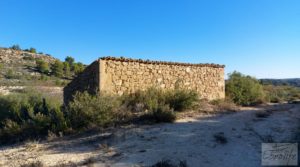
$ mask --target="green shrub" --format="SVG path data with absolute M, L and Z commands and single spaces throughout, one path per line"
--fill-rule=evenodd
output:
M 97 94 L 98 95 L 91 95 L 86 92 L 81 93 L 77 92 L 74 97 L 73 101 L 69 103 L 67 107 L 67 111 L 66 112 L 70 121 L 72 128 L 77 129 L 87 128 L 93 126 L 98 126 L 102 127 L 107 125 L 113 122 L 114 118 L 112 113 L 118 106 L 118 102 L 114 97 L 102 94 L 101 96 Z
M 14 50 L 21 50 L 20 46 L 16 44 L 10 47 L 10 48 Z
M 218 100 L 214 100 L 209 103 L 213 105 L 216 107 L 216 111 L 218 112 L 222 111 L 220 112 L 224 111 L 223 112 L 225 111 L 226 113 L 226 111 L 233 112 L 239 111 L 239 109 L 237 105 L 233 102 L 232 101 L 231 99 L 216 99 Z
M 46 81 L 50 78 L 46 75 L 42 74 L 40 78 L 41 79 L 39 80 Z
M 44 167 L 45 165 L 40 161 L 34 161 L 36 162 L 31 162 L 20 165 L 20 167 Z
M 55 81 L 54 79 L 54 84 L 57 86 L 64 86 L 68 83 L 64 80 L 56 79 Z
M 0 134 L 1 140 L 0 138 L 0 143 L 3 142 L 5 142 L 5 140 L 9 140 L 14 138 L 15 137 L 16 137 L 22 133 L 22 129 L 20 125 L 14 121 L 13 121 L 9 119 L 6 120 L 2 121 L 1 122 L 3 127 L 0 130 Z
M 36 60 L 37 67 L 36 65 L 37 70 L 41 72 L 42 73 L 47 73 L 45 74 L 49 73 L 50 68 L 49 67 L 48 63 L 40 59 Z
M 300 88 L 289 86 L 278 86 L 268 85 L 264 85 L 264 89 L 266 96 L 266 101 L 276 103 L 278 103 L 286 101 L 291 101 L 300 99 Z
M 24 56 L 23 59 L 25 60 L 32 61 L 36 59 L 30 55 L 28 56 Z
M 183 111 L 192 108 L 198 101 L 198 95 L 195 91 L 182 89 L 164 90 L 152 87 L 144 91 L 140 90 L 135 92 L 131 94 L 126 94 L 122 96 L 122 104 L 126 106 L 130 111 L 137 112 L 141 116 L 141 120 L 145 121 L 158 122 L 172 122 L 176 119 L 176 115 L 174 111 Z
M 167 93 L 166 100 L 166 104 L 169 104 L 171 108 L 172 108 L 176 111 L 181 111 L 192 108 L 198 100 L 198 94 L 194 90 L 176 89 L 174 90 L 169 90 Z
M 58 60 L 57 59 L 53 65 L 52 63 L 51 69 L 54 76 L 58 77 L 62 77 L 63 75 L 63 69 L 64 67 L 62 62 Z
M 29 50 L 29 52 L 33 53 L 37 53 L 36 49 L 31 47 Z
M 5 77 L 5 78 L 10 79 L 17 79 L 20 77 L 14 73 L 12 69 L 10 69 L 6 72 Z
M 77 75 L 84 71 L 85 68 L 83 64 L 81 63 L 74 63 L 73 65 L 72 72 L 73 70 L 76 75 Z
M 194 91 L 190 90 L 180 89 L 164 90 L 152 87 L 144 91 L 136 91 L 135 93 L 129 94 L 123 96 L 123 103 L 127 105 L 130 109 L 135 109 L 137 105 L 143 106 L 145 110 L 150 110 L 150 111 L 154 109 L 159 105 L 167 105 L 172 109 L 175 111 L 181 111 L 192 108 L 198 100 L 198 94 Z
M 195 94 L 191 91 L 181 90 L 170 90 L 162 91 L 161 89 L 149 88 L 147 90 L 121 96 L 110 96 L 101 92 L 101 94 L 91 95 L 86 92 L 80 93 L 76 93 L 73 99 L 62 111 L 61 102 L 55 100 L 50 97 L 45 98 L 41 95 L 31 90 L 26 90 L 5 96 L 0 96 L 0 143 L 23 141 L 29 139 L 45 138 L 48 134 L 61 134 L 61 132 L 68 132 L 71 128 L 75 130 L 80 130 L 92 127 L 106 127 L 113 124 L 127 122 L 136 118 L 146 121 L 155 122 L 173 122 L 176 118 L 175 108 L 179 111 L 192 107 L 197 99 Z M 141 110 L 136 115 L 137 106 L 141 106 Z
M 4 96 L 0 96 L 0 143 L 14 142 L 19 141 L 47 136 L 48 132 L 50 131 L 57 134 L 64 131 L 67 127 L 67 125 L 63 113 L 60 108 L 60 103 L 55 101 L 51 101 L 47 99 L 44 99 L 41 95 L 34 93 L 20 94 L 22 93 L 17 93 Z
M 68 62 L 65 62 L 63 63 L 64 67 L 64 73 L 65 77 L 70 77 L 71 75 L 70 66 Z
M 176 116 L 173 110 L 167 105 L 159 105 L 155 108 L 153 108 L 151 112 L 146 114 L 146 117 L 150 118 L 148 119 L 154 121 L 158 123 L 163 122 L 174 122 L 176 120 Z
M 252 77 L 248 76 L 246 76 L 238 72 L 234 72 L 231 74 L 229 74 L 229 78 L 226 83 L 226 96 L 227 96 L 233 100 L 236 104 L 241 105 L 253 105 L 258 104 L 263 102 L 264 97 L 264 93 L 263 88 L 259 81 Z
M 75 61 L 75 59 L 73 57 L 69 56 L 68 55 L 65 59 L 65 62 L 69 64 L 69 67 L 72 67 Z
M 139 90 L 133 93 L 129 94 L 125 94 L 121 97 L 122 99 L 122 103 L 126 105 L 128 108 L 129 109 L 135 112 L 139 112 L 138 111 L 142 112 L 146 110 L 152 110 L 152 109 L 157 107 L 158 103 L 164 103 L 165 101 L 165 96 L 164 92 L 159 89 L 153 88 L 153 87 L 146 90 Z M 137 107 L 140 106 L 142 107 Z

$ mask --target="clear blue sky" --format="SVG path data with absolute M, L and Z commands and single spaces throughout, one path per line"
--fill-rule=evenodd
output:
M 294 0 L 168 0 L 32 0 L 0 0 L 0 46 L 5 47 L 18 44 L 23 48 L 35 47 L 38 51 L 43 51 L 63 60 L 67 56 L 72 56 L 78 61 L 88 64 L 99 57 L 106 56 L 121 56 L 134 58 L 199 63 L 217 63 L 226 65 L 226 74 L 235 70 L 260 78 L 283 78 L 300 77 L 300 0 Z

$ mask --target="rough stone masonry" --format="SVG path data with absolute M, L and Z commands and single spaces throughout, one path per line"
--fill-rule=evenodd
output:
M 66 104 L 71 100 L 76 91 L 82 92 L 87 91 L 92 94 L 102 91 L 121 95 L 125 93 L 132 93 L 138 90 L 144 90 L 150 87 L 157 87 L 165 89 L 173 89 L 177 87 L 196 90 L 199 94 L 201 98 L 205 98 L 211 100 L 224 98 L 225 94 L 224 65 L 212 64 L 194 64 L 170 62 L 154 61 L 135 59 L 108 57 L 104 57 L 95 61 L 90 65 L 78 76 L 64 88 L 64 100 Z

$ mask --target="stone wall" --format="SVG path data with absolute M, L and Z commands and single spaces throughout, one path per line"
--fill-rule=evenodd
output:
M 102 70 L 101 77 L 104 81 L 100 83 L 101 89 L 110 92 L 120 94 L 127 92 L 131 93 L 139 89 L 143 90 L 153 86 L 165 89 L 165 88 L 172 89 L 179 87 L 196 90 L 202 98 L 213 99 L 224 98 L 225 95 L 224 90 L 224 66 L 212 64 L 186 64 L 182 63 L 160 62 L 133 60 L 109 58 L 105 58 L 98 60 L 101 62 Z
M 126 92 L 131 93 L 137 90 L 144 90 L 152 86 L 167 89 L 173 89 L 176 87 L 196 90 L 199 94 L 201 98 L 206 98 L 210 100 L 224 98 L 225 94 L 224 65 L 208 64 L 194 64 L 170 62 L 148 61 L 129 59 L 108 57 L 104 57 L 90 65 L 91 70 L 87 70 L 81 75 L 69 84 L 67 87 L 73 86 L 72 91 L 78 90 L 81 91 L 90 84 L 89 80 L 94 79 L 92 87 L 93 89 L 98 83 L 99 90 L 121 95 Z M 79 84 L 78 80 L 82 80 Z M 67 91 L 69 88 L 65 88 Z

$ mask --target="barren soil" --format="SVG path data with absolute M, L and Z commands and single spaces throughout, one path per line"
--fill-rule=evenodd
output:
M 89 164 L 95 166 L 148 166 L 162 160 L 170 160 L 176 163 L 180 161 L 185 161 L 189 167 L 208 166 L 206 167 L 217 166 L 229 167 L 236 166 L 251 167 L 260 166 L 261 162 L 261 142 L 293 142 L 300 120 L 300 104 L 283 104 L 254 108 L 246 108 L 236 113 L 198 118 L 181 119 L 174 123 L 137 126 L 129 126 L 111 130 L 107 132 L 99 133 L 91 133 L 83 135 L 63 137 L 52 141 L 39 141 L 10 146 L 0 147 L 0 166 L 17 166 L 32 162 L 40 161 L 46 166 L 53 166 L 59 164 L 75 164 L 78 166 L 83 166 Z M 228 143 L 221 143 L 215 140 L 214 134 L 223 133 Z M 266 111 L 272 113 L 266 117 L 257 117 L 256 113 Z

